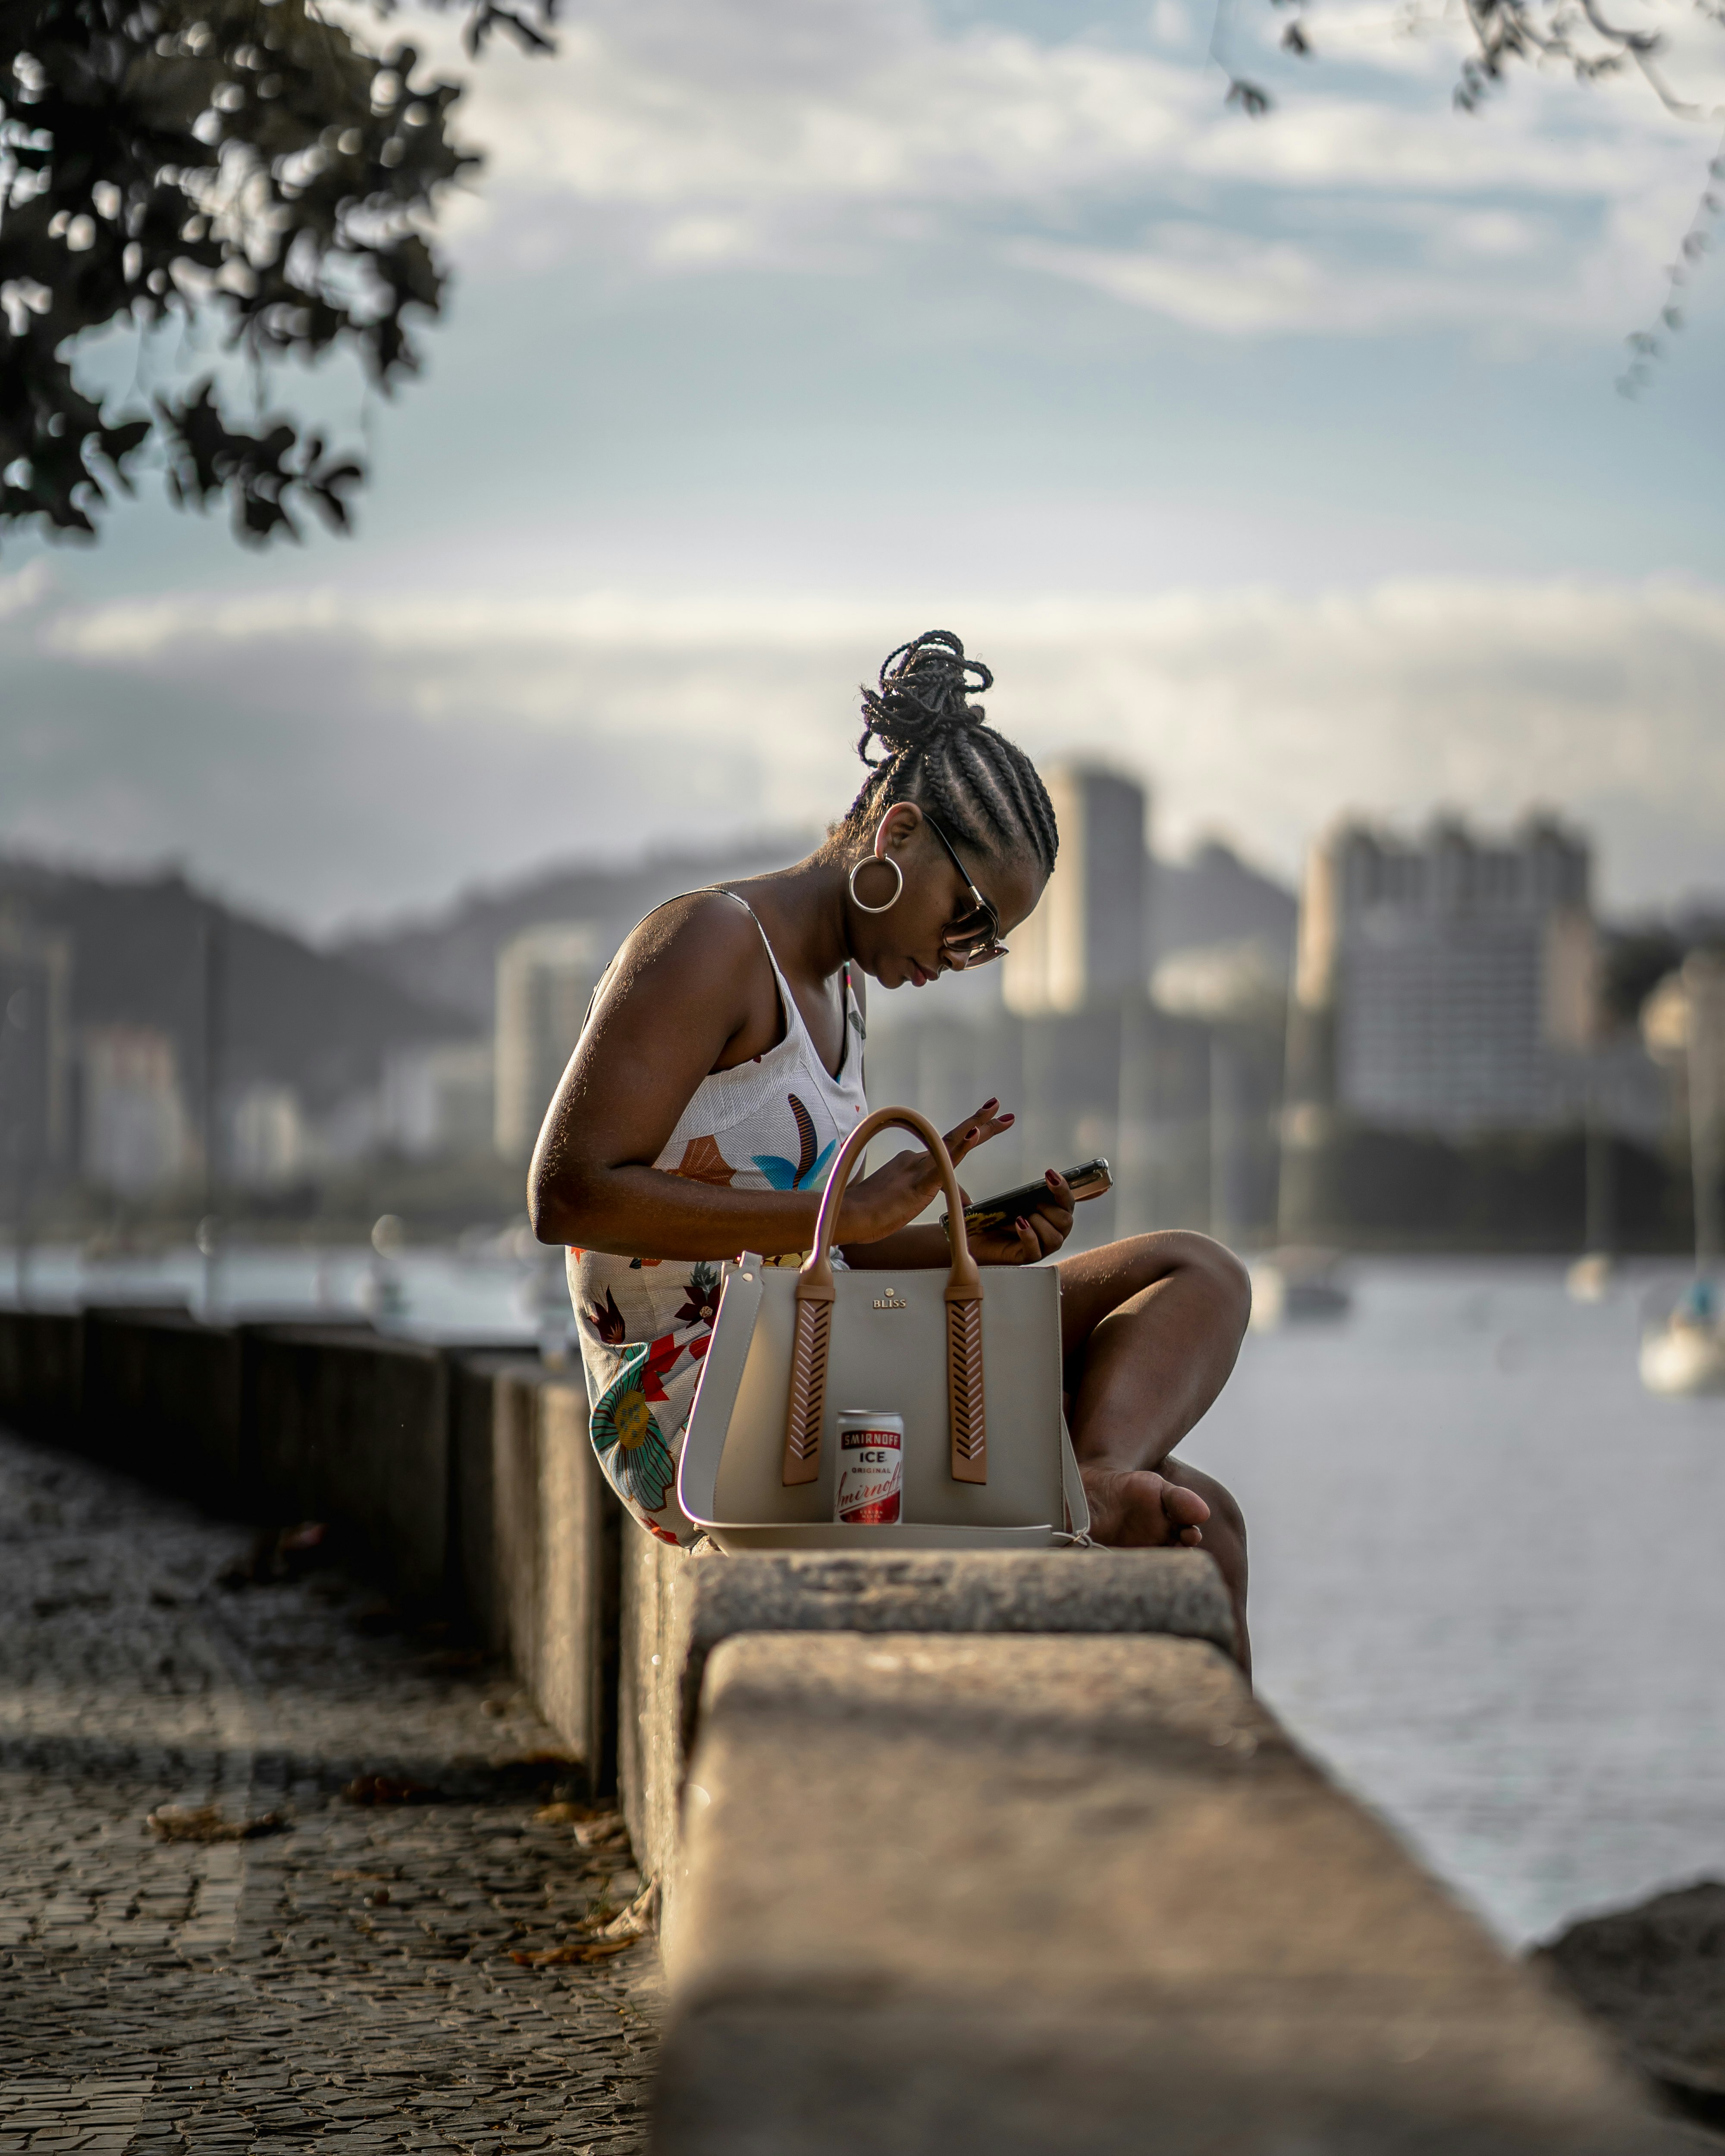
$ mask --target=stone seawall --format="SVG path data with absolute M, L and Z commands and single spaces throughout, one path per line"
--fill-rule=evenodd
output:
M 0 1311 L 0 1420 L 270 1529 L 311 1519 L 405 1606 L 455 1616 L 511 1664 L 598 1795 L 617 1789 L 641 1867 L 659 1879 L 671 2006 L 655 2145 L 666 2156 L 1623 2156 L 1692 2145 L 1644 2111 L 1588 2027 L 1492 1941 L 1370 1816 L 1301 1755 L 1234 1669 L 1230 1610 L 1209 1561 L 1198 1552 L 688 1556 L 629 1528 L 592 1455 L 581 1379 L 518 1353 L 429 1348 L 348 1325 L 203 1325 L 182 1310 Z

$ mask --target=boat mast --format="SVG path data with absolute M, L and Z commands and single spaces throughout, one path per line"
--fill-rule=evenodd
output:
M 1725 1097 L 1725 958 L 1709 953 L 1691 952 L 1682 968 L 1687 1002 L 1686 1055 L 1693 1214 L 1697 1276 L 1705 1274 L 1725 1256 L 1725 1207 L 1722 1207 L 1720 1127 Z

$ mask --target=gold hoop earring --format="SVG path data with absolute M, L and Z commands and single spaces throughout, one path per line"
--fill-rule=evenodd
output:
M 854 865 L 848 879 L 850 898 L 860 911 L 870 915 L 881 915 L 891 910 L 897 903 L 904 887 L 904 877 L 901 867 L 894 857 L 868 855 Z M 896 887 L 891 897 L 880 906 L 870 905 L 860 896 L 857 888 L 857 875 L 863 866 L 877 863 L 891 870 L 896 879 Z

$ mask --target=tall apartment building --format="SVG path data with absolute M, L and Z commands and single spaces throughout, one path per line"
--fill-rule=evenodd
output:
M 1479 839 L 1457 820 L 1440 820 L 1413 842 L 1357 822 L 1342 825 L 1312 852 L 1304 886 L 1296 958 L 1290 1099 L 1306 1108 L 1332 1107 L 1364 1124 L 1460 1137 L 1485 1129 L 1534 1129 L 1574 1118 L 1579 1105 L 1578 1055 L 1594 1037 L 1594 940 L 1589 845 L 1549 819 L 1532 817 L 1501 844 Z
M 476 1041 L 418 1043 L 393 1051 L 384 1063 L 382 1088 L 384 1132 L 388 1144 L 410 1158 L 471 1158 L 493 1148 L 495 1133 L 495 1040 L 481 1039 Z
M 182 1092 L 175 1043 L 164 1031 L 148 1026 L 111 1024 L 87 1028 L 82 1040 L 81 1168 L 87 1181 L 124 1196 L 142 1198 L 162 1191 L 193 1171 L 199 1152 Z
M 245 1086 L 228 1106 L 221 1167 L 239 1188 L 269 1192 L 286 1188 L 304 1171 L 309 1159 L 308 1137 L 299 1093 L 291 1085 L 258 1079 Z
M 1140 783 L 1097 765 L 1074 763 L 1053 767 L 1043 774 L 1060 824 L 1060 849 L 1054 873 L 1037 910 L 1014 931 L 1004 968 L 1004 995 L 1008 1009 L 1024 1017 L 1076 1013 L 1144 993 L 1147 968 L 1146 921 L 1147 795 Z
M 503 947 L 497 957 L 495 1045 L 495 1143 L 504 1157 L 524 1162 L 531 1152 L 548 1106 L 578 1040 L 590 997 L 603 963 L 598 932 L 591 923 L 547 924 L 525 931 Z
M 18 913 L 0 907 L 0 1178 L 24 1179 L 66 1163 L 71 1142 L 69 1011 L 71 941 L 65 934 L 41 931 Z

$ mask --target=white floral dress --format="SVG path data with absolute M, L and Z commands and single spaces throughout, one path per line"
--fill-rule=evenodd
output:
M 590 1399 L 592 1443 L 608 1478 L 639 1522 L 663 1540 L 686 1545 L 700 1532 L 683 1514 L 675 1496 L 676 1466 L 728 1260 L 696 1262 L 632 1259 L 571 1246 L 566 1264 Z M 784 1028 L 779 1044 L 745 1064 L 703 1078 L 654 1166 L 714 1186 L 759 1191 L 822 1188 L 839 1146 L 867 1110 L 863 1084 L 864 1025 L 849 967 L 845 970 L 845 1030 L 839 1075 L 827 1071 L 768 942 Z M 768 1262 L 798 1264 L 802 1254 L 790 1254 Z

